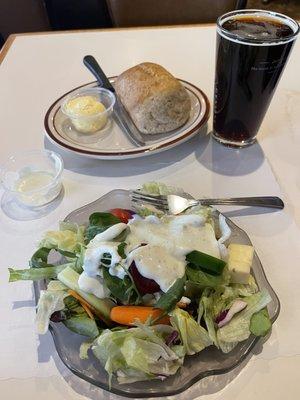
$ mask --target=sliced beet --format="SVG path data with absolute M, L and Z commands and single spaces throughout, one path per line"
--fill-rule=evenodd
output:
M 142 295 L 147 294 L 151 294 L 159 291 L 160 290 L 160 286 L 154 280 L 147 278 L 140 274 L 134 262 L 132 262 L 131 267 L 130 265 L 129 271 L 140 294 Z

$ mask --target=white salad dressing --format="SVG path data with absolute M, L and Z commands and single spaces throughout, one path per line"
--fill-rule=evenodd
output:
M 131 261 L 135 261 L 138 270 L 144 277 L 155 280 L 159 284 L 162 291 L 166 292 L 175 282 L 177 278 L 181 278 L 184 274 L 186 265 L 185 256 L 193 250 L 197 250 L 218 258 L 220 257 L 218 242 L 215 236 L 214 228 L 210 224 L 206 223 L 204 218 L 198 215 L 188 214 L 190 215 L 172 216 L 167 216 L 160 219 L 154 216 L 149 216 L 144 219 L 137 219 L 133 220 L 129 223 L 130 231 L 126 239 L 128 256 L 128 266 Z M 148 244 L 146 246 L 137 247 L 142 244 Z
M 138 270 L 144 277 L 155 280 L 158 284 L 163 292 L 167 291 L 177 279 L 183 277 L 185 270 L 185 266 L 186 264 L 184 255 L 179 257 L 173 254 L 166 248 L 162 246 L 153 245 L 149 244 L 144 246 L 139 247 L 131 252 L 128 259 L 130 265 L 130 260 L 134 260 Z
M 219 249 L 214 230 L 211 224 L 205 223 L 204 217 L 197 215 L 185 215 L 181 216 L 167 216 L 160 219 L 154 216 L 149 216 L 144 219 L 136 219 L 129 224 L 130 232 L 126 239 L 128 253 L 142 243 L 161 246 L 166 248 L 178 255 L 185 255 L 194 250 L 202 251 L 215 257 L 220 257 Z
M 136 216 L 126 224 L 122 223 L 114 225 L 98 235 L 88 244 L 84 259 L 83 272 L 78 283 L 80 288 L 85 291 L 94 294 L 98 297 L 104 297 L 105 291 L 102 284 L 102 280 L 98 278 L 101 272 L 99 266 L 101 260 L 105 254 L 111 254 L 111 262 L 108 273 L 121 279 L 127 274 L 127 270 L 133 261 L 141 275 L 158 283 L 162 291 L 166 292 L 175 282 L 179 278 L 184 276 L 186 264 L 185 256 L 195 249 L 220 259 L 219 245 L 212 225 L 206 222 L 204 216 L 190 214 L 186 215 L 158 217 L 153 215 L 143 218 Z M 126 261 L 122 259 L 118 253 L 119 242 L 112 241 L 128 227 L 130 231 L 125 240 L 127 244 L 125 249 L 127 256 Z
M 127 224 L 123 223 L 119 223 L 110 227 L 103 232 L 98 234 L 89 242 L 88 247 L 94 247 L 98 244 L 104 241 L 110 241 L 114 239 L 118 236 L 127 228 Z
M 118 248 L 119 242 L 102 242 L 97 245 L 90 247 L 88 246 L 85 253 L 83 268 L 87 275 L 91 276 L 95 276 L 99 274 L 99 267 L 101 259 L 105 258 L 105 254 L 110 254 L 111 256 L 110 267 L 113 267 L 117 264 L 122 260 L 118 252 Z
M 123 267 L 119 265 L 122 259 L 118 253 L 118 247 L 121 242 L 113 242 L 111 241 L 122 233 L 127 227 L 127 225 L 123 223 L 119 223 L 112 226 L 103 232 L 96 235 L 89 243 L 85 252 L 83 267 L 83 272 L 80 276 L 78 283 L 80 289 L 88 293 L 91 293 L 100 298 L 107 297 L 109 293 L 103 285 L 102 279 L 98 278 L 100 274 L 100 263 L 105 254 L 111 254 L 111 260 L 109 268 L 109 273 L 114 276 L 123 279 L 126 273 Z
M 104 298 L 109 296 L 109 290 L 104 286 L 101 278 L 97 276 L 98 277 L 91 277 L 84 272 L 83 271 L 78 280 L 78 282 L 79 288 L 85 292 L 90 293 L 94 295 L 99 298 Z

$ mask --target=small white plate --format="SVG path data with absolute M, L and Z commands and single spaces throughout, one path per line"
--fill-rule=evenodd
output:
M 96 82 L 94 82 L 80 86 L 65 94 L 53 103 L 48 110 L 45 116 L 44 123 L 46 134 L 52 142 L 66 150 L 72 151 L 88 157 L 100 159 L 126 159 L 144 156 L 160 152 L 176 146 L 186 141 L 198 133 L 200 129 L 208 120 L 210 109 L 210 105 L 206 96 L 200 89 L 188 82 L 180 80 L 188 92 L 191 100 L 191 111 L 189 119 L 181 128 L 164 134 L 146 135 L 140 134 L 146 144 L 140 145 L 133 143 L 119 127 L 113 119 L 102 134 L 90 135 L 80 134 L 72 129 L 68 119 L 61 111 L 61 106 L 66 96 L 80 89 L 98 86 Z M 109 79 L 113 83 L 115 78 Z

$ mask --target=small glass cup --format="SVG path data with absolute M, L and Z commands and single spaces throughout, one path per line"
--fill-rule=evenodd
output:
M 298 23 L 285 15 L 269 11 L 248 9 L 233 11 L 225 14 L 217 19 L 217 37 L 214 106 L 213 137 L 220 143 L 234 147 L 242 147 L 250 145 L 256 140 L 256 136 L 286 64 L 292 48 L 299 31 Z M 258 33 L 255 26 L 268 23 L 273 25 L 273 29 L 281 29 L 281 35 L 274 38 L 265 33 Z
M 38 207 L 46 205 L 57 197 L 60 193 L 62 188 L 61 177 L 64 167 L 62 158 L 56 152 L 45 150 L 34 150 L 13 155 L 2 165 L 0 177 L 2 185 L 6 191 L 13 195 L 19 202 L 28 207 Z
M 66 98 L 62 105 L 61 109 L 64 114 L 69 118 L 75 130 L 81 133 L 86 134 L 93 134 L 104 129 L 112 113 L 115 102 L 115 96 L 113 93 L 106 89 L 98 87 L 93 88 L 85 89 L 80 89 Z M 69 102 L 73 100 L 79 99 L 84 96 L 92 97 L 96 102 L 102 103 L 105 108 L 103 111 L 97 111 L 93 112 L 90 110 L 88 115 L 84 107 L 80 111 L 80 108 L 74 109 L 70 109 Z

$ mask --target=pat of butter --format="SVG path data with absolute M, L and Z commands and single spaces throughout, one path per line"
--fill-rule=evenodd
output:
M 79 96 L 75 98 L 70 100 L 69 100 L 65 106 L 65 111 L 70 118 L 76 130 L 83 133 L 93 133 L 102 129 L 103 129 L 106 124 L 108 119 L 105 106 L 93 96 Z
M 231 282 L 234 283 L 247 284 L 249 280 L 250 275 L 250 271 L 252 264 L 253 259 L 254 251 L 253 247 L 248 245 L 234 244 L 230 244 L 228 247 L 228 253 L 229 253 L 227 266 L 231 276 Z

